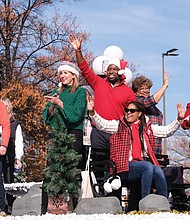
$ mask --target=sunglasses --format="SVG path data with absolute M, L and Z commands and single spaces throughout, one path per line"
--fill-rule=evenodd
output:
M 124 110 L 127 114 L 129 112 L 132 113 L 139 112 L 139 110 L 138 109 L 134 109 L 124 108 Z

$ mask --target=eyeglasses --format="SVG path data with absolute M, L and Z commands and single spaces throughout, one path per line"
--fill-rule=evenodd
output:
M 150 92 L 150 88 L 143 88 L 139 89 L 140 91 L 141 92 Z
M 127 114 L 129 112 L 132 113 L 139 112 L 139 110 L 138 109 L 134 109 L 124 108 L 124 110 Z

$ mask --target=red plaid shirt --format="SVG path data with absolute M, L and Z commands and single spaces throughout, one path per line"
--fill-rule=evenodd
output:
M 118 173 L 124 172 L 129 170 L 129 166 L 128 165 L 130 152 L 131 146 L 131 138 L 130 129 L 125 123 L 123 119 L 121 119 L 119 124 L 118 131 L 117 133 L 113 134 L 110 138 L 110 159 L 114 161 L 116 165 L 117 170 L 117 174 Z M 158 165 L 158 163 L 155 156 L 153 152 L 155 148 L 155 139 L 151 126 L 150 119 L 147 123 L 147 125 L 144 130 L 144 135 L 147 135 L 149 142 L 147 145 L 148 152 L 151 158 L 152 158 L 155 165 Z M 151 145 L 152 149 L 149 149 Z

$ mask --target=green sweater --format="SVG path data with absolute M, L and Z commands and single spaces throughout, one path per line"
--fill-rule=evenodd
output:
M 56 93 L 58 94 L 60 99 L 63 103 L 64 107 L 64 109 L 63 109 L 56 105 L 56 109 L 58 110 L 60 122 L 64 123 L 67 129 L 77 129 L 82 130 L 83 128 L 83 122 L 86 110 L 86 91 L 83 87 L 78 87 L 76 91 L 74 93 L 70 93 L 69 88 L 70 90 L 70 86 L 67 86 L 65 90 L 60 94 L 57 92 L 58 88 L 54 89 L 52 93 L 49 95 L 52 95 Z M 48 102 L 44 110 L 43 109 L 43 114 L 44 122 L 48 125 L 53 128 L 57 127 L 56 121 L 54 116 L 52 114 L 48 114 L 48 110 L 52 103 Z

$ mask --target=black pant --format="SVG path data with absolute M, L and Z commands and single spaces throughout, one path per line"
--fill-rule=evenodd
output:
M 104 194 L 103 186 L 102 183 L 106 177 L 107 174 L 103 166 L 100 170 L 100 165 L 103 161 L 110 160 L 110 137 L 111 135 L 102 131 L 98 130 L 97 128 L 93 126 L 92 128 L 91 137 L 91 154 L 92 164 L 92 168 L 96 177 L 96 179 L 99 185 L 100 185 L 100 189 L 99 189 L 101 194 Z
M 68 131 L 70 134 L 74 134 L 76 139 L 76 140 L 73 144 L 73 148 L 78 154 L 82 155 L 82 158 L 79 163 L 78 166 L 79 169 L 84 170 L 85 168 L 85 147 L 83 147 L 83 131 L 81 130 L 72 129 L 68 129 Z
M 110 136 L 112 135 L 105 132 L 99 130 L 95 127 L 93 125 L 91 135 L 91 146 L 93 151 L 93 147 L 95 149 L 105 150 L 109 150 L 110 148 Z
M 3 158 L 3 175 L 4 183 L 14 183 L 14 161 L 13 163 L 9 163 L 6 156 L 1 157 Z M 11 212 L 13 204 L 16 198 L 16 197 L 8 193 L 5 194 L 7 202 L 7 203 L 5 208 L 8 213 L 8 207 L 10 212 Z

